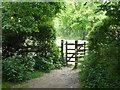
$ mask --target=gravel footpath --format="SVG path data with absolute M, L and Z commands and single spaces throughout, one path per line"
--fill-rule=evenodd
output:
M 79 69 L 71 70 L 73 69 L 72 65 L 71 67 L 62 67 L 62 69 L 57 69 L 53 70 L 49 73 L 45 73 L 43 76 L 30 80 L 28 80 L 28 81 L 21 84 L 12 86 L 11 88 L 80 88 L 79 83 Z

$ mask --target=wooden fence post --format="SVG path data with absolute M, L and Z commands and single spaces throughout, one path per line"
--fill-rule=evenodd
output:
M 77 45 L 78 47 L 78 42 L 79 41 L 75 40 L 75 64 L 74 69 L 77 69 L 78 63 L 78 58 L 77 57 L 78 53 L 77 48 L 78 50 Z
M 66 65 L 68 65 L 67 60 L 67 40 L 66 43 Z
M 85 53 L 86 49 L 85 51 L 86 47 L 85 49 L 86 42 L 84 42 L 84 55 L 85 57 Z
M 62 61 L 64 61 L 64 40 L 61 40 L 61 53 Z
M 85 56 L 86 52 L 85 54 L 86 48 L 85 49 L 86 45 L 85 47 L 86 43 L 87 42 L 84 42 L 84 59 L 85 61 Z

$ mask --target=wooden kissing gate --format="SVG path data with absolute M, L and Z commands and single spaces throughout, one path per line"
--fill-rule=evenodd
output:
M 78 63 L 78 58 L 84 58 L 84 57 L 86 53 L 87 48 L 86 47 L 86 42 L 80 43 L 79 45 L 78 40 L 74 40 L 76 41 L 73 43 L 68 43 L 68 41 L 65 42 L 66 43 L 64 44 L 64 40 L 61 40 L 61 53 L 63 61 L 64 59 L 64 45 L 65 45 L 65 55 L 66 61 L 66 65 L 68 65 L 68 62 L 75 62 L 74 70 L 75 68 L 76 70 Z M 72 47 L 72 49 L 67 47 L 70 45 L 71 45 L 75 47 L 74 50 Z M 75 60 L 73 61 L 70 60 L 73 58 L 75 58 Z M 71 50 L 75 52 L 70 52 Z M 71 56 L 68 56 L 69 55 Z

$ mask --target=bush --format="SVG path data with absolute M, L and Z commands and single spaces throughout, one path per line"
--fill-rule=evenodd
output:
M 56 68 L 60 69 L 62 65 L 58 63 L 59 64 L 54 64 L 55 68 Z
M 34 69 L 37 70 L 43 71 L 46 72 L 50 72 L 51 68 L 52 70 L 53 65 L 52 60 L 50 58 L 48 59 L 38 56 L 35 56 L 33 57 L 35 61 Z
M 3 6 L 2 11 L 3 9 L 2 15 L 3 13 L 2 18 L 3 22 L 2 23 L 2 34 L 3 38 L 2 40 L 3 48 L 2 46 L 3 54 L 2 53 L 4 59 L 10 56 L 14 56 L 14 52 L 18 52 L 17 53 L 18 54 L 28 54 L 27 52 L 25 53 L 21 51 L 20 53 L 19 52 L 21 50 L 32 50 L 48 51 L 51 49 L 52 42 L 55 42 L 56 37 L 56 28 L 55 30 L 52 18 L 53 19 L 57 16 L 56 14 L 60 12 L 63 7 L 62 5 L 65 5 L 62 3 L 54 3 L 56 2 L 50 3 L 35 2 L 31 3 L 27 2 L 23 3 L 14 3 L 10 2 L 12 3 L 3 3 Z M 24 18 L 24 12 L 26 12 L 26 11 L 30 13 L 25 13 L 29 15 L 25 15 L 28 16 Z M 26 40 L 32 40 L 33 43 L 26 42 Z M 36 12 L 38 9 L 39 7 L 40 13 Z M 12 17 L 12 19 L 14 19 L 11 23 L 11 21 L 12 20 L 8 19 Z M 18 20 L 19 18 L 21 23 L 18 23 Z M 31 8 L 33 9 L 31 13 Z M 18 15 L 16 14 L 15 13 L 15 12 L 19 14 Z M 30 8 L 26 8 L 29 7 L 31 7 Z M 37 7 L 32 7 L 35 6 Z M 17 9 L 16 7 L 17 5 Z M 34 16 L 33 14 L 34 12 Z M 42 16 L 41 14 L 42 12 Z M 42 24 L 41 22 L 42 20 Z
M 57 43 L 54 43 L 51 49 L 51 53 L 52 53 L 50 56 L 53 61 L 53 64 L 63 64 L 61 65 L 65 64 L 65 60 L 63 60 L 61 56 L 60 47 L 55 44 Z
M 81 71 L 80 73 L 81 79 L 80 81 L 82 86 L 86 88 L 116 88 L 120 87 L 120 71 L 119 73 L 120 67 L 119 68 L 120 62 L 119 56 L 120 46 L 120 38 L 118 36 L 119 24 L 118 26 L 115 18 L 111 18 L 107 17 L 109 18 L 105 18 L 99 25 L 95 26 L 93 31 L 91 32 L 89 36 L 88 51 L 88 57 L 87 55 L 82 65 L 81 66 Z
M 3 76 L 2 74 L 3 78 L 3 80 L 6 81 L 10 81 L 14 82 L 21 81 L 28 79 L 29 79 L 29 72 L 33 71 L 34 70 L 33 67 L 35 63 L 34 64 L 34 59 L 31 58 L 26 56 L 13 56 L 15 57 L 10 57 L 3 60 L 2 63 L 2 68 L 3 74 L 2 72 Z

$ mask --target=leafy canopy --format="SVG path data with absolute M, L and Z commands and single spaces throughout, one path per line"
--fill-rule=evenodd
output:
M 97 10 L 96 10 L 98 5 L 100 5 L 100 3 L 81 2 L 73 2 L 69 3 L 71 2 L 68 3 L 67 1 L 66 6 L 66 10 L 65 10 L 60 13 L 58 18 L 55 18 L 54 23 L 55 21 L 55 26 L 58 31 L 59 38 L 60 37 L 64 39 L 75 39 L 77 40 L 86 39 L 86 37 L 89 31 L 91 31 L 95 23 L 97 23 L 99 21 L 105 16 L 103 12 L 102 11 L 97 13 L 96 14 Z
M 39 31 L 38 28 L 39 25 L 45 23 L 51 23 L 52 19 L 56 16 L 56 14 L 60 12 L 60 9 L 64 8 L 62 6 L 63 3 L 57 2 L 59 3 L 51 2 L 45 2 L 47 3 L 41 2 L 3 2 L 3 7 L 2 11 L 3 15 L 2 21 L 3 25 L 2 30 L 13 30 L 17 32 L 21 31 L 30 32 L 37 32 Z

